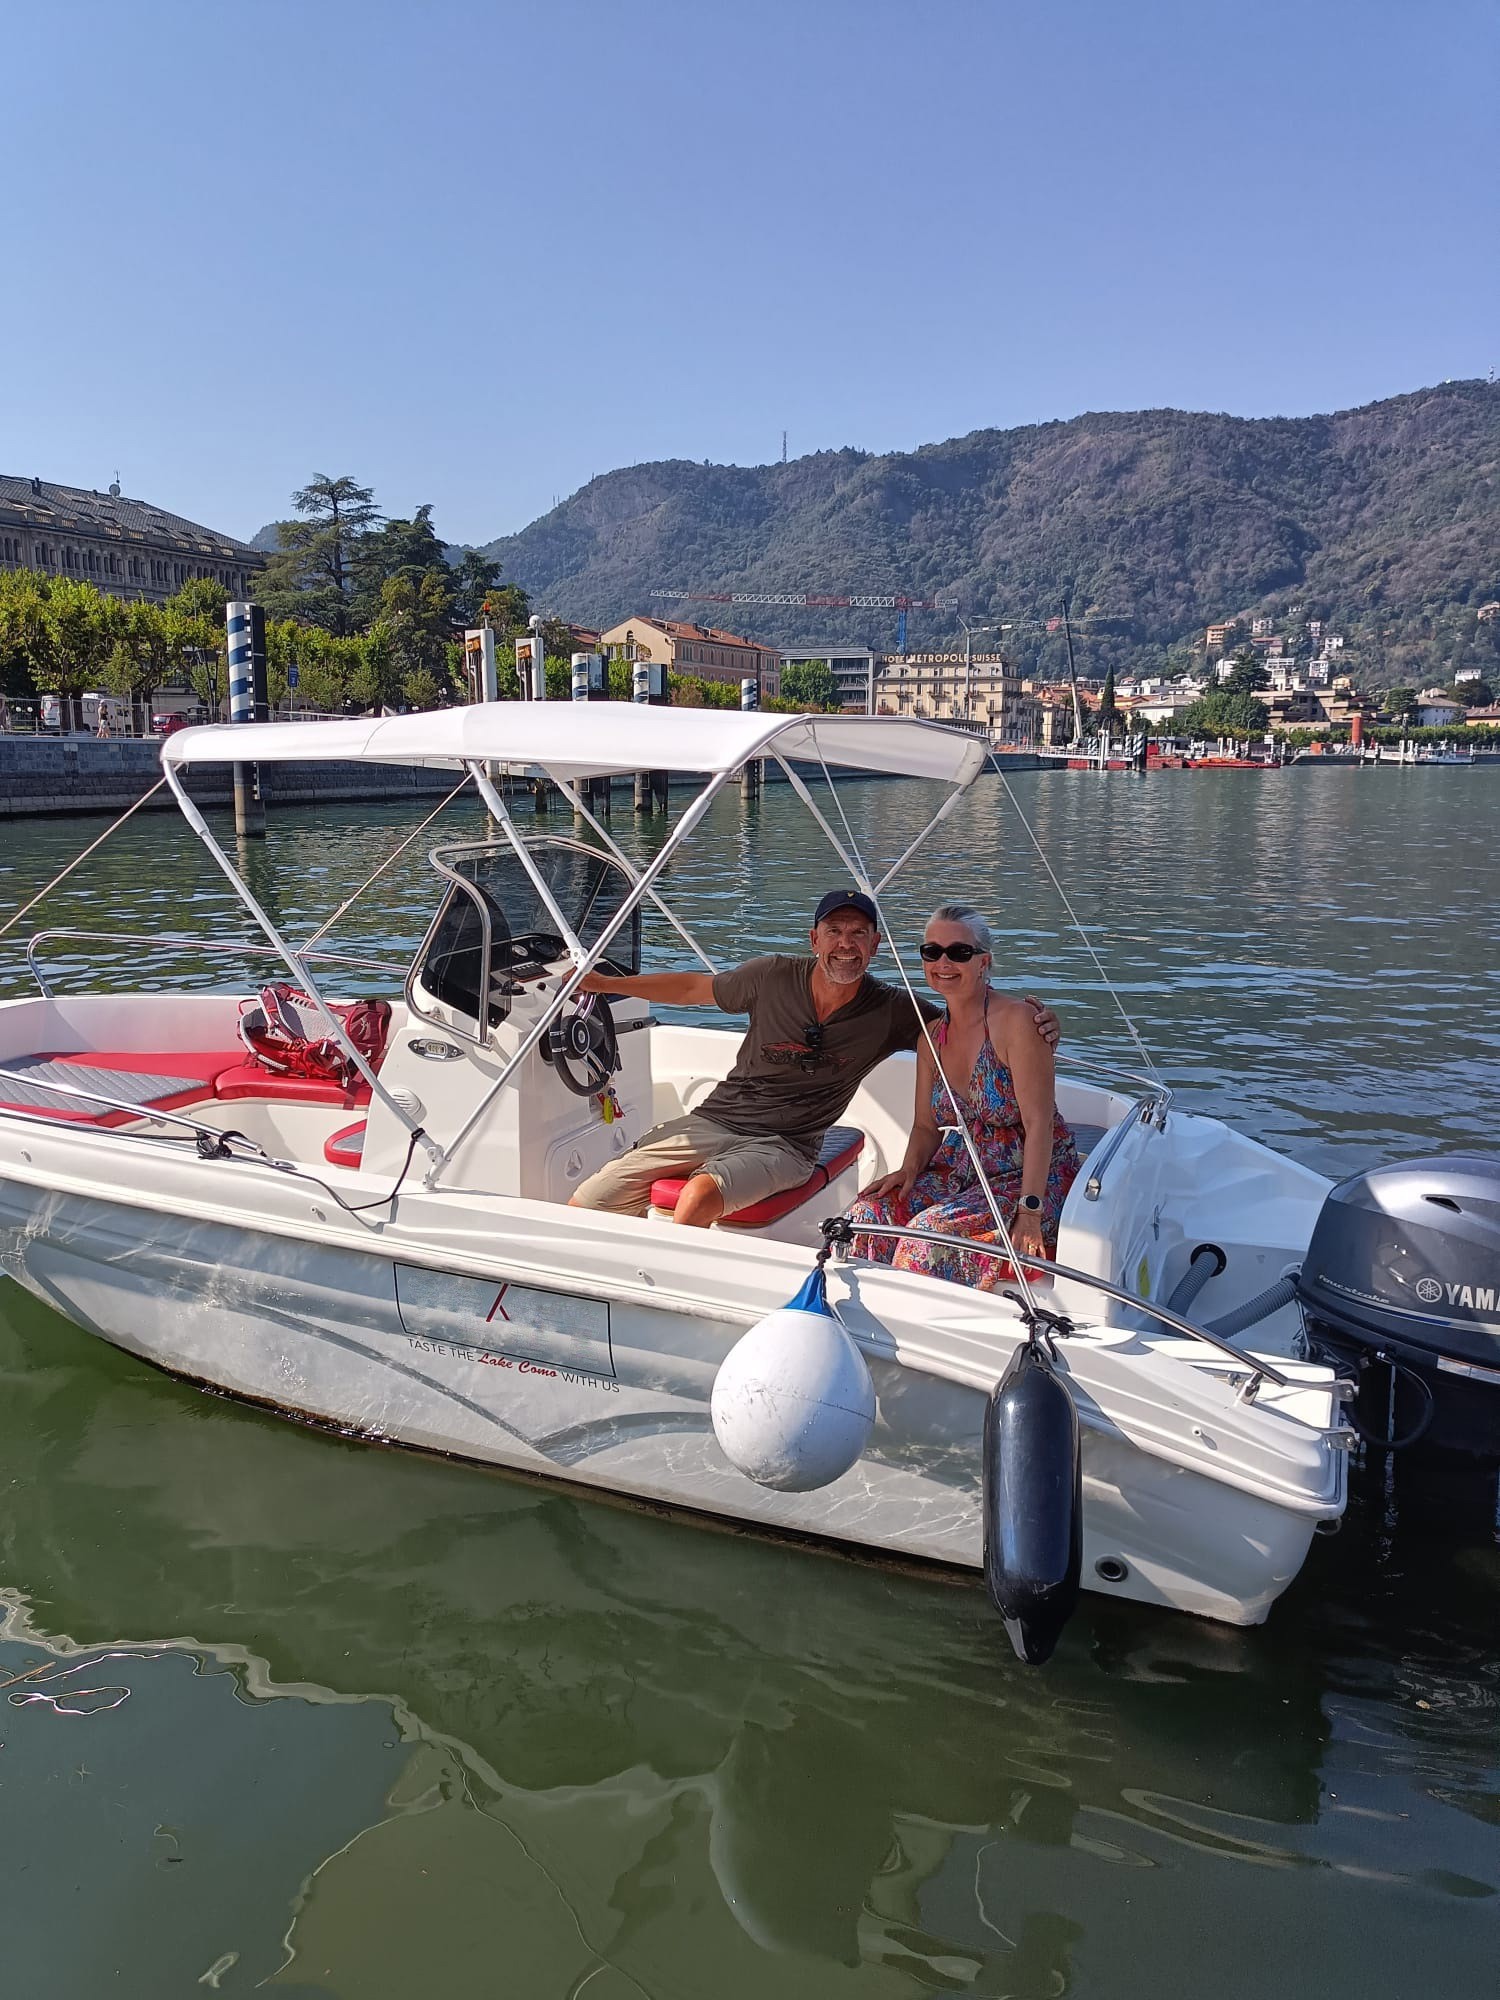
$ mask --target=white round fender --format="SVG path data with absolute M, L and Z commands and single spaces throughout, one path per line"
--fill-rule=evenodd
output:
M 866 1445 L 877 1409 L 874 1388 L 863 1353 L 828 1308 L 821 1267 L 812 1275 L 792 1303 L 767 1315 L 741 1337 L 719 1366 L 711 1395 L 712 1422 L 720 1446 L 729 1462 L 756 1483 L 782 1491 L 803 1492 L 829 1485 L 854 1466 Z

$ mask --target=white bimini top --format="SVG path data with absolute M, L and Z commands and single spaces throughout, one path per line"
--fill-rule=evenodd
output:
M 516 774 L 539 769 L 569 781 L 649 769 L 712 775 L 734 770 L 749 760 L 772 756 L 816 764 L 925 778 L 965 787 L 979 772 L 987 754 L 983 739 L 938 724 L 895 717 L 801 715 L 661 707 L 621 702 L 582 703 L 500 701 L 390 717 L 214 725 L 181 730 L 164 741 L 161 754 L 164 767 L 231 762 L 350 761 L 462 768 L 477 760 L 499 765 Z

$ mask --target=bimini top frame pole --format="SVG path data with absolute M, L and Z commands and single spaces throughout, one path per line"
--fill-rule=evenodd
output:
M 378 1098 L 436 1162 L 442 1150 L 385 1088 L 364 1055 L 352 1043 L 339 1020 L 327 1004 L 307 968 L 280 933 L 213 836 L 197 807 L 185 792 L 181 772 L 168 763 L 164 766 L 167 780 L 185 818 L 229 882 L 236 895 L 291 972 L 298 985 L 308 991 L 337 1045 Z
M 451 1142 L 438 1149 L 423 1183 L 431 1189 L 501 1090 L 576 993 L 580 980 L 595 967 L 624 923 L 646 897 L 672 857 L 695 830 L 733 772 L 728 770 L 717 773 L 695 798 L 658 853 L 581 959 L 564 979 L 549 1003 L 479 1100 Z
M 656 882 L 676 852 L 695 832 L 711 804 L 734 774 L 736 765 L 716 773 L 684 813 L 646 870 L 634 878 L 631 891 L 581 960 L 574 953 L 574 968 L 522 1041 L 454 1136 L 428 1169 L 426 1187 L 437 1185 L 443 1171 L 495 1099 L 578 991 L 578 984 L 598 963 L 622 924 L 648 898 L 665 909 L 661 896 L 656 896 Z M 828 843 L 865 889 L 870 879 L 856 852 L 852 852 L 839 840 L 798 774 L 778 755 L 788 779 L 828 839 Z M 945 818 L 985 765 L 981 755 L 970 769 L 948 779 L 956 788 L 887 875 L 886 881 L 916 852 L 936 824 Z M 475 766 L 474 779 L 496 823 L 512 837 L 512 845 L 520 841 L 504 805 L 481 769 Z M 551 895 L 535 873 L 533 878 L 548 909 L 557 914 Z M 572 953 L 572 932 L 557 918 Z M 527 859 L 523 841 L 518 850 L 524 863 Z

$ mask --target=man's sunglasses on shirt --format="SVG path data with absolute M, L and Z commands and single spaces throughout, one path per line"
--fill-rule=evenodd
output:
M 919 956 L 924 962 L 933 963 L 948 958 L 959 964 L 966 964 L 980 954 L 980 948 L 970 943 L 943 944 L 932 942 L 923 942 L 919 947 Z

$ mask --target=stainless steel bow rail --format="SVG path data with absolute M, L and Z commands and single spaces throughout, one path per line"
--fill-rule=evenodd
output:
M 1147 1315 L 1172 1330 L 1209 1345 L 1232 1360 L 1248 1377 L 1240 1391 L 1245 1400 L 1252 1400 L 1262 1379 L 1284 1388 L 1296 1387 L 1290 1378 L 1260 1358 L 1248 1355 L 1217 1335 L 1150 1300 L 1138 1296 L 1095 1275 L 1048 1260 L 1028 1266 L 1041 1275 L 1067 1278 Z M 983 1244 L 971 1239 L 922 1229 L 852 1222 L 841 1216 L 822 1224 L 826 1242 L 851 1262 L 873 1261 L 850 1257 L 850 1247 L 855 1236 L 922 1242 L 1010 1264 L 1013 1260 L 1002 1247 Z M 1048 1315 L 1053 1331 L 1057 1331 L 1057 1316 Z
M 125 933 L 78 929 L 56 928 L 36 933 L 26 945 L 27 967 L 42 997 L 55 998 L 55 990 L 37 963 L 38 948 L 48 942 L 63 940 L 116 944 L 139 944 L 157 949 L 202 952 L 211 956 L 242 958 L 258 956 L 280 959 L 282 955 L 269 945 L 248 942 L 229 942 L 172 935 Z M 312 960 L 405 978 L 407 967 L 368 957 L 318 950 L 296 952 L 297 961 Z

